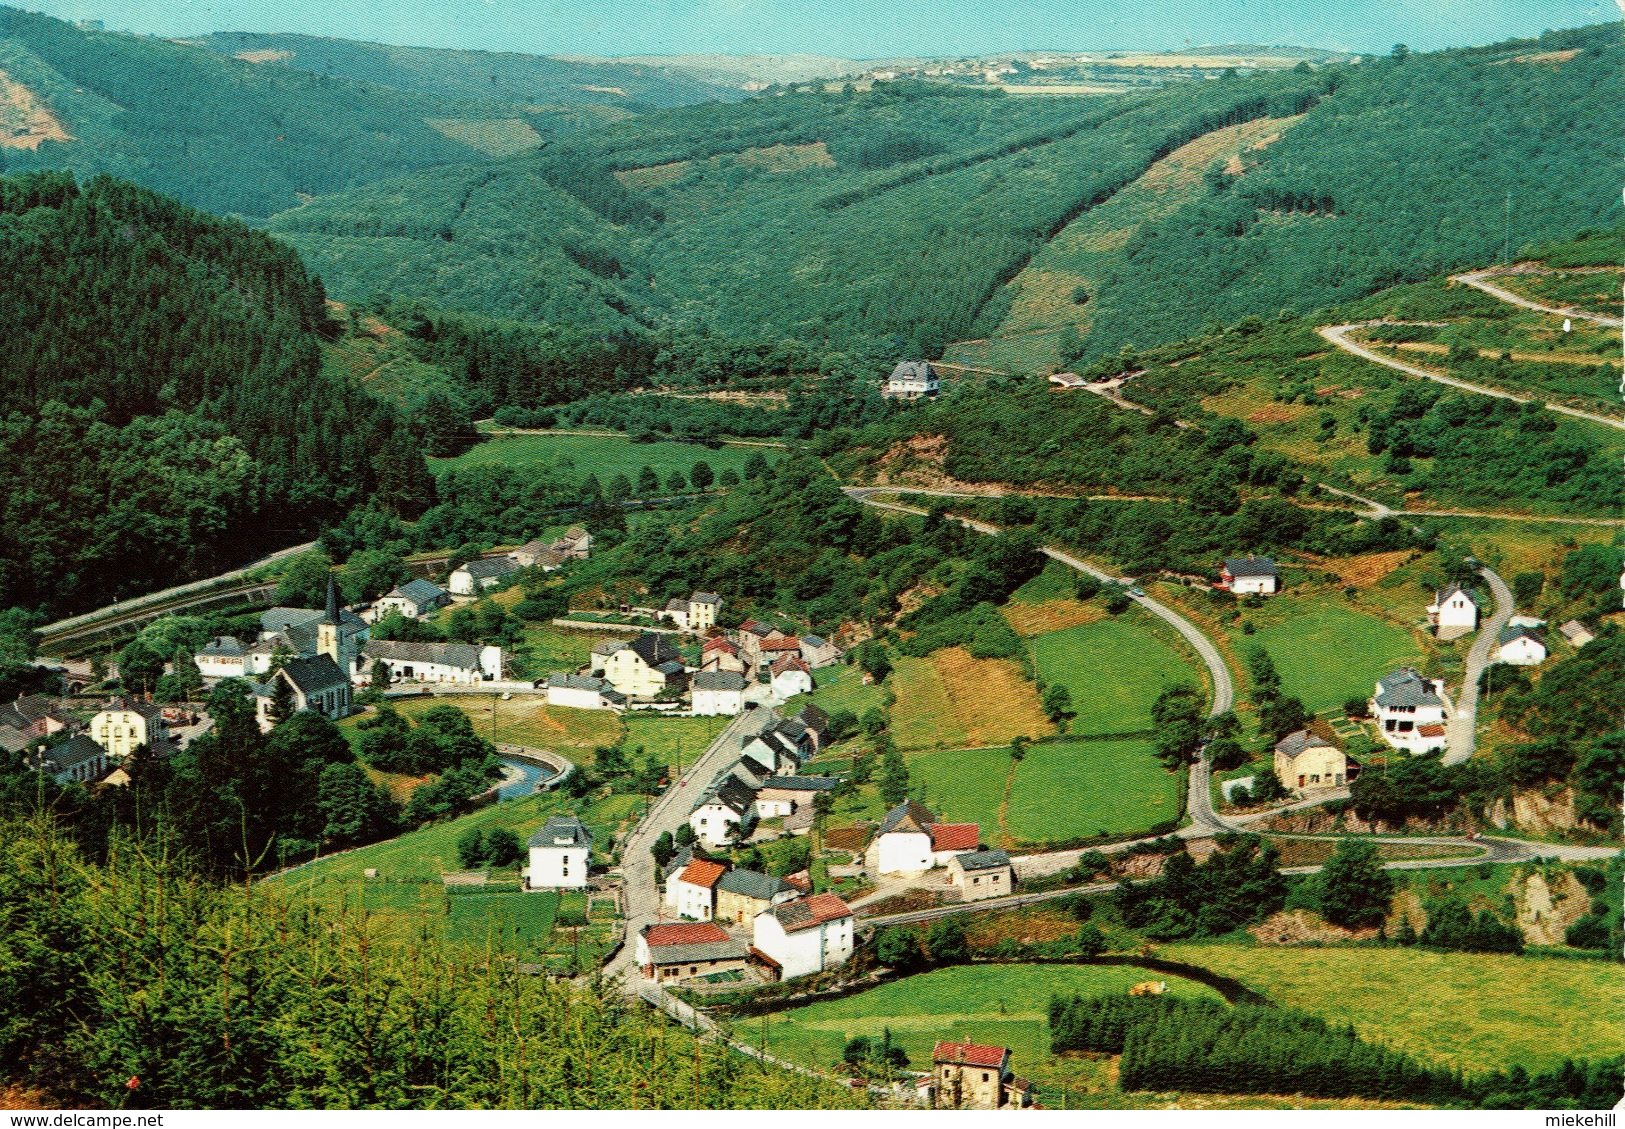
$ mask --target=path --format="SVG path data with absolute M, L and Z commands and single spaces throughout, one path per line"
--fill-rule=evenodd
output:
M 1501 301 L 1527 309 L 1556 316 L 1581 319 L 1605 326 L 1619 328 L 1625 325 L 1625 320 L 1572 307 L 1554 307 L 1531 300 L 1488 281 L 1491 277 L 1502 276 L 1509 272 L 1496 268 L 1490 268 L 1451 276 L 1451 280 L 1477 289 Z
M 1212 687 L 1209 715 L 1214 716 L 1230 710 L 1234 703 L 1234 682 L 1222 655 L 1212 641 L 1190 621 L 1173 609 L 1148 596 L 1129 596 L 1142 607 L 1171 625 L 1193 648 L 1207 669 Z M 1213 810 L 1209 782 L 1210 772 L 1205 750 L 1188 769 L 1187 811 L 1192 825 L 1182 833 L 1204 835 L 1231 829 Z M 926 489 L 845 487 L 847 495 L 863 504 L 905 513 L 920 514 L 924 512 L 917 507 L 878 501 L 872 496 L 878 493 L 953 496 L 946 493 Z M 1104 581 L 1118 581 L 1115 577 L 1063 550 L 1044 546 L 1045 555 L 1069 567 Z M 984 534 L 997 535 L 1000 527 L 974 519 L 957 517 L 962 524 Z
M 475 422 L 476 433 L 481 439 L 529 435 L 569 437 L 604 438 L 631 440 L 631 436 L 627 433 L 608 430 L 519 428 L 496 424 L 494 420 L 486 419 Z M 765 447 L 779 449 L 791 449 L 793 445 L 785 441 L 737 438 L 719 438 L 715 440 L 725 446 Z M 688 445 L 700 445 L 693 441 L 674 436 L 662 437 L 659 441 L 681 443 Z
M 1369 361 L 1421 379 L 1425 379 L 1482 395 L 1523 403 L 1539 403 L 1547 410 L 1625 430 L 1625 420 L 1586 411 L 1462 380 L 1392 358 L 1350 338 L 1348 334 L 1355 330 L 1383 324 L 1401 324 L 1381 320 L 1321 327 L 1316 331 L 1321 337 L 1338 348 Z
M 1481 625 L 1466 660 L 1462 686 L 1455 702 L 1455 712 L 1448 729 L 1448 748 L 1442 759 L 1443 764 L 1459 764 L 1471 758 L 1476 745 L 1476 721 L 1480 676 L 1490 662 L 1493 649 L 1498 645 L 1498 635 L 1516 610 L 1511 590 L 1497 574 L 1486 566 L 1478 571 L 1488 584 L 1495 601 L 1495 609 L 1487 618 L 1481 619 Z

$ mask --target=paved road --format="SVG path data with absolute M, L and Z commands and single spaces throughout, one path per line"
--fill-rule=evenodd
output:
M 1556 316 L 1586 320 L 1600 325 L 1618 328 L 1625 324 L 1622 319 L 1571 307 L 1556 307 L 1536 302 L 1490 282 L 1489 278 L 1505 275 L 1509 272 L 1498 269 L 1487 269 L 1452 276 L 1452 280 L 1477 289 L 1501 301 L 1531 310 Z
M 1181 614 L 1149 596 L 1129 597 L 1146 610 L 1167 622 L 1191 645 L 1207 668 L 1212 686 L 1209 714 L 1213 716 L 1229 711 L 1234 706 L 1234 682 L 1223 657 L 1211 640 Z M 1192 824 L 1183 834 L 1204 835 L 1231 829 L 1213 810 L 1209 783 L 1210 771 L 1205 753 L 1189 767 L 1186 809 Z M 915 507 L 875 500 L 875 494 L 908 494 L 951 497 L 958 495 L 945 491 L 896 487 L 847 487 L 844 491 L 858 502 L 875 507 L 916 514 L 925 512 Z M 1076 570 L 1106 581 L 1114 581 L 1118 578 L 1062 550 L 1046 546 L 1043 550 L 1048 557 Z M 966 526 L 984 534 L 999 534 L 1000 528 L 992 524 L 969 518 L 956 518 Z
M 1482 618 L 1479 630 L 1466 660 L 1462 685 L 1455 702 L 1455 714 L 1449 725 L 1448 748 L 1442 759 L 1443 764 L 1461 764 L 1471 757 L 1476 745 L 1476 717 L 1479 694 L 1479 680 L 1484 669 L 1489 665 L 1501 631 L 1515 611 L 1515 603 L 1510 589 L 1498 575 L 1486 566 L 1478 570 L 1489 586 L 1496 606 L 1487 618 Z
M 660 796 L 623 843 L 621 868 L 626 899 L 625 944 L 605 969 L 606 976 L 620 976 L 627 991 L 638 992 L 641 980 L 635 964 L 635 940 L 642 927 L 660 919 L 662 890 L 650 848 L 663 832 L 673 832 L 687 819 L 697 798 L 717 774 L 738 758 L 740 736 L 766 723 L 767 705 L 743 712 L 731 721 L 692 766 Z M 766 691 L 767 687 L 755 686 L 753 690 Z
M 1475 393 L 1522 403 L 1540 403 L 1548 410 L 1625 430 L 1625 419 L 1598 414 L 1470 382 L 1436 372 L 1389 357 L 1354 340 L 1348 336 L 1351 331 L 1385 323 L 1374 321 L 1321 327 L 1317 331 L 1321 337 L 1337 347 L 1371 362 L 1417 377 Z

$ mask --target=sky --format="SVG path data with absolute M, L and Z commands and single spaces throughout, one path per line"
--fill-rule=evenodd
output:
M 1174 48 L 1215 43 L 1292 44 L 1362 52 L 1385 52 L 1398 41 L 1420 50 L 1475 44 L 1620 18 L 1613 0 L 1144 0 L 672 0 L 3 0 L 14 5 L 69 19 L 104 19 L 109 29 L 176 37 L 218 31 L 298 32 L 408 45 L 584 55 L 678 54 L 813 54 L 852 58 L 978 54 L 1024 49 Z

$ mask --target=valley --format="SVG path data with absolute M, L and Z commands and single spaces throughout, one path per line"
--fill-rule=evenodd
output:
M 854 60 L 820 56 L 540 56 L 241 31 L 162 40 L 0 7 L 0 338 L 0 836 L 0 1087 L 61 1108 L 1597 1109 L 1615 1100 L 1625 1029 L 1603 999 L 1621 984 L 1625 524 L 1617 297 L 1625 248 L 1604 161 L 1624 49 L 1610 26 L 1471 47 L 1366 54 L 1254 45 Z

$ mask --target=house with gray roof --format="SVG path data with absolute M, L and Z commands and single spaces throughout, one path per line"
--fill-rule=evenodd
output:
M 1237 595 L 1258 594 L 1272 594 L 1280 591 L 1280 579 L 1278 567 L 1272 558 L 1249 556 L 1244 558 L 1225 559 L 1222 563 L 1216 587 Z
M 940 376 L 934 366 L 923 360 L 900 361 L 882 386 L 882 397 L 907 401 L 933 398 L 939 395 L 942 389 Z
M 690 681 L 692 709 L 694 716 L 735 716 L 744 709 L 744 694 L 748 684 L 740 673 L 722 670 L 704 670 L 693 675 Z
M 459 596 L 477 596 L 488 590 L 499 586 L 520 570 L 520 566 L 512 557 L 504 555 L 486 558 L 478 558 L 468 562 L 451 572 L 448 579 L 448 587 L 451 594 Z
M 955 854 L 949 859 L 946 867 L 950 882 L 964 901 L 974 901 L 1012 894 L 1015 880 L 1013 865 L 1009 856 L 1004 850 L 986 849 Z
M 553 815 L 528 841 L 529 864 L 526 873 L 526 888 L 531 889 L 580 889 L 588 884 L 590 858 L 594 840 L 588 828 L 573 814 Z
M 799 776 L 770 776 L 764 780 L 756 796 L 755 806 L 758 816 L 763 819 L 789 817 L 803 811 L 812 811 L 816 796 L 823 793 L 831 793 L 839 787 L 839 781 L 831 777 Z
M 407 682 L 470 685 L 501 678 L 504 655 L 500 647 L 458 643 L 375 640 L 366 644 L 357 665 L 356 682 L 371 683 L 379 663 L 388 670 L 390 683 Z
M 1445 748 L 1447 717 L 1442 680 L 1424 678 L 1412 668 L 1401 668 L 1377 680 L 1371 703 L 1371 712 L 1380 734 L 1389 745 L 1415 754 Z
M 106 750 L 88 735 L 80 734 L 58 744 L 39 751 L 31 756 L 30 761 L 35 770 L 50 776 L 58 785 L 76 782 L 87 784 L 99 779 L 107 773 L 108 763 Z
M 328 654 L 322 654 L 292 660 L 275 671 L 271 680 L 273 685 L 280 680 L 291 687 L 295 711 L 314 710 L 335 721 L 346 716 L 352 711 L 352 687 L 350 678 Z M 262 720 L 269 720 L 267 714 Z
M 782 879 L 747 869 L 731 869 L 720 878 L 715 888 L 715 907 L 712 919 L 730 928 L 748 927 L 758 914 L 797 897 L 799 892 Z
M 1543 635 L 1537 627 L 1521 624 L 1506 626 L 1498 633 L 1496 655 L 1497 662 L 1520 666 L 1534 666 L 1546 661 L 1548 650 Z
M 726 972 L 743 971 L 746 965 L 746 946 L 713 922 L 685 922 L 681 923 L 652 923 L 644 926 L 637 935 L 634 952 L 635 958 L 645 978 L 662 983 L 668 983 Z
M 575 673 L 552 673 L 546 680 L 547 701 L 549 705 L 581 709 L 623 709 L 627 704 L 626 696 L 618 692 L 608 681 L 595 675 Z
M 425 579 L 414 579 L 397 587 L 379 599 L 375 605 L 375 618 L 380 619 L 397 614 L 408 619 L 416 619 L 426 616 L 451 603 L 451 595 L 439 586 Z

